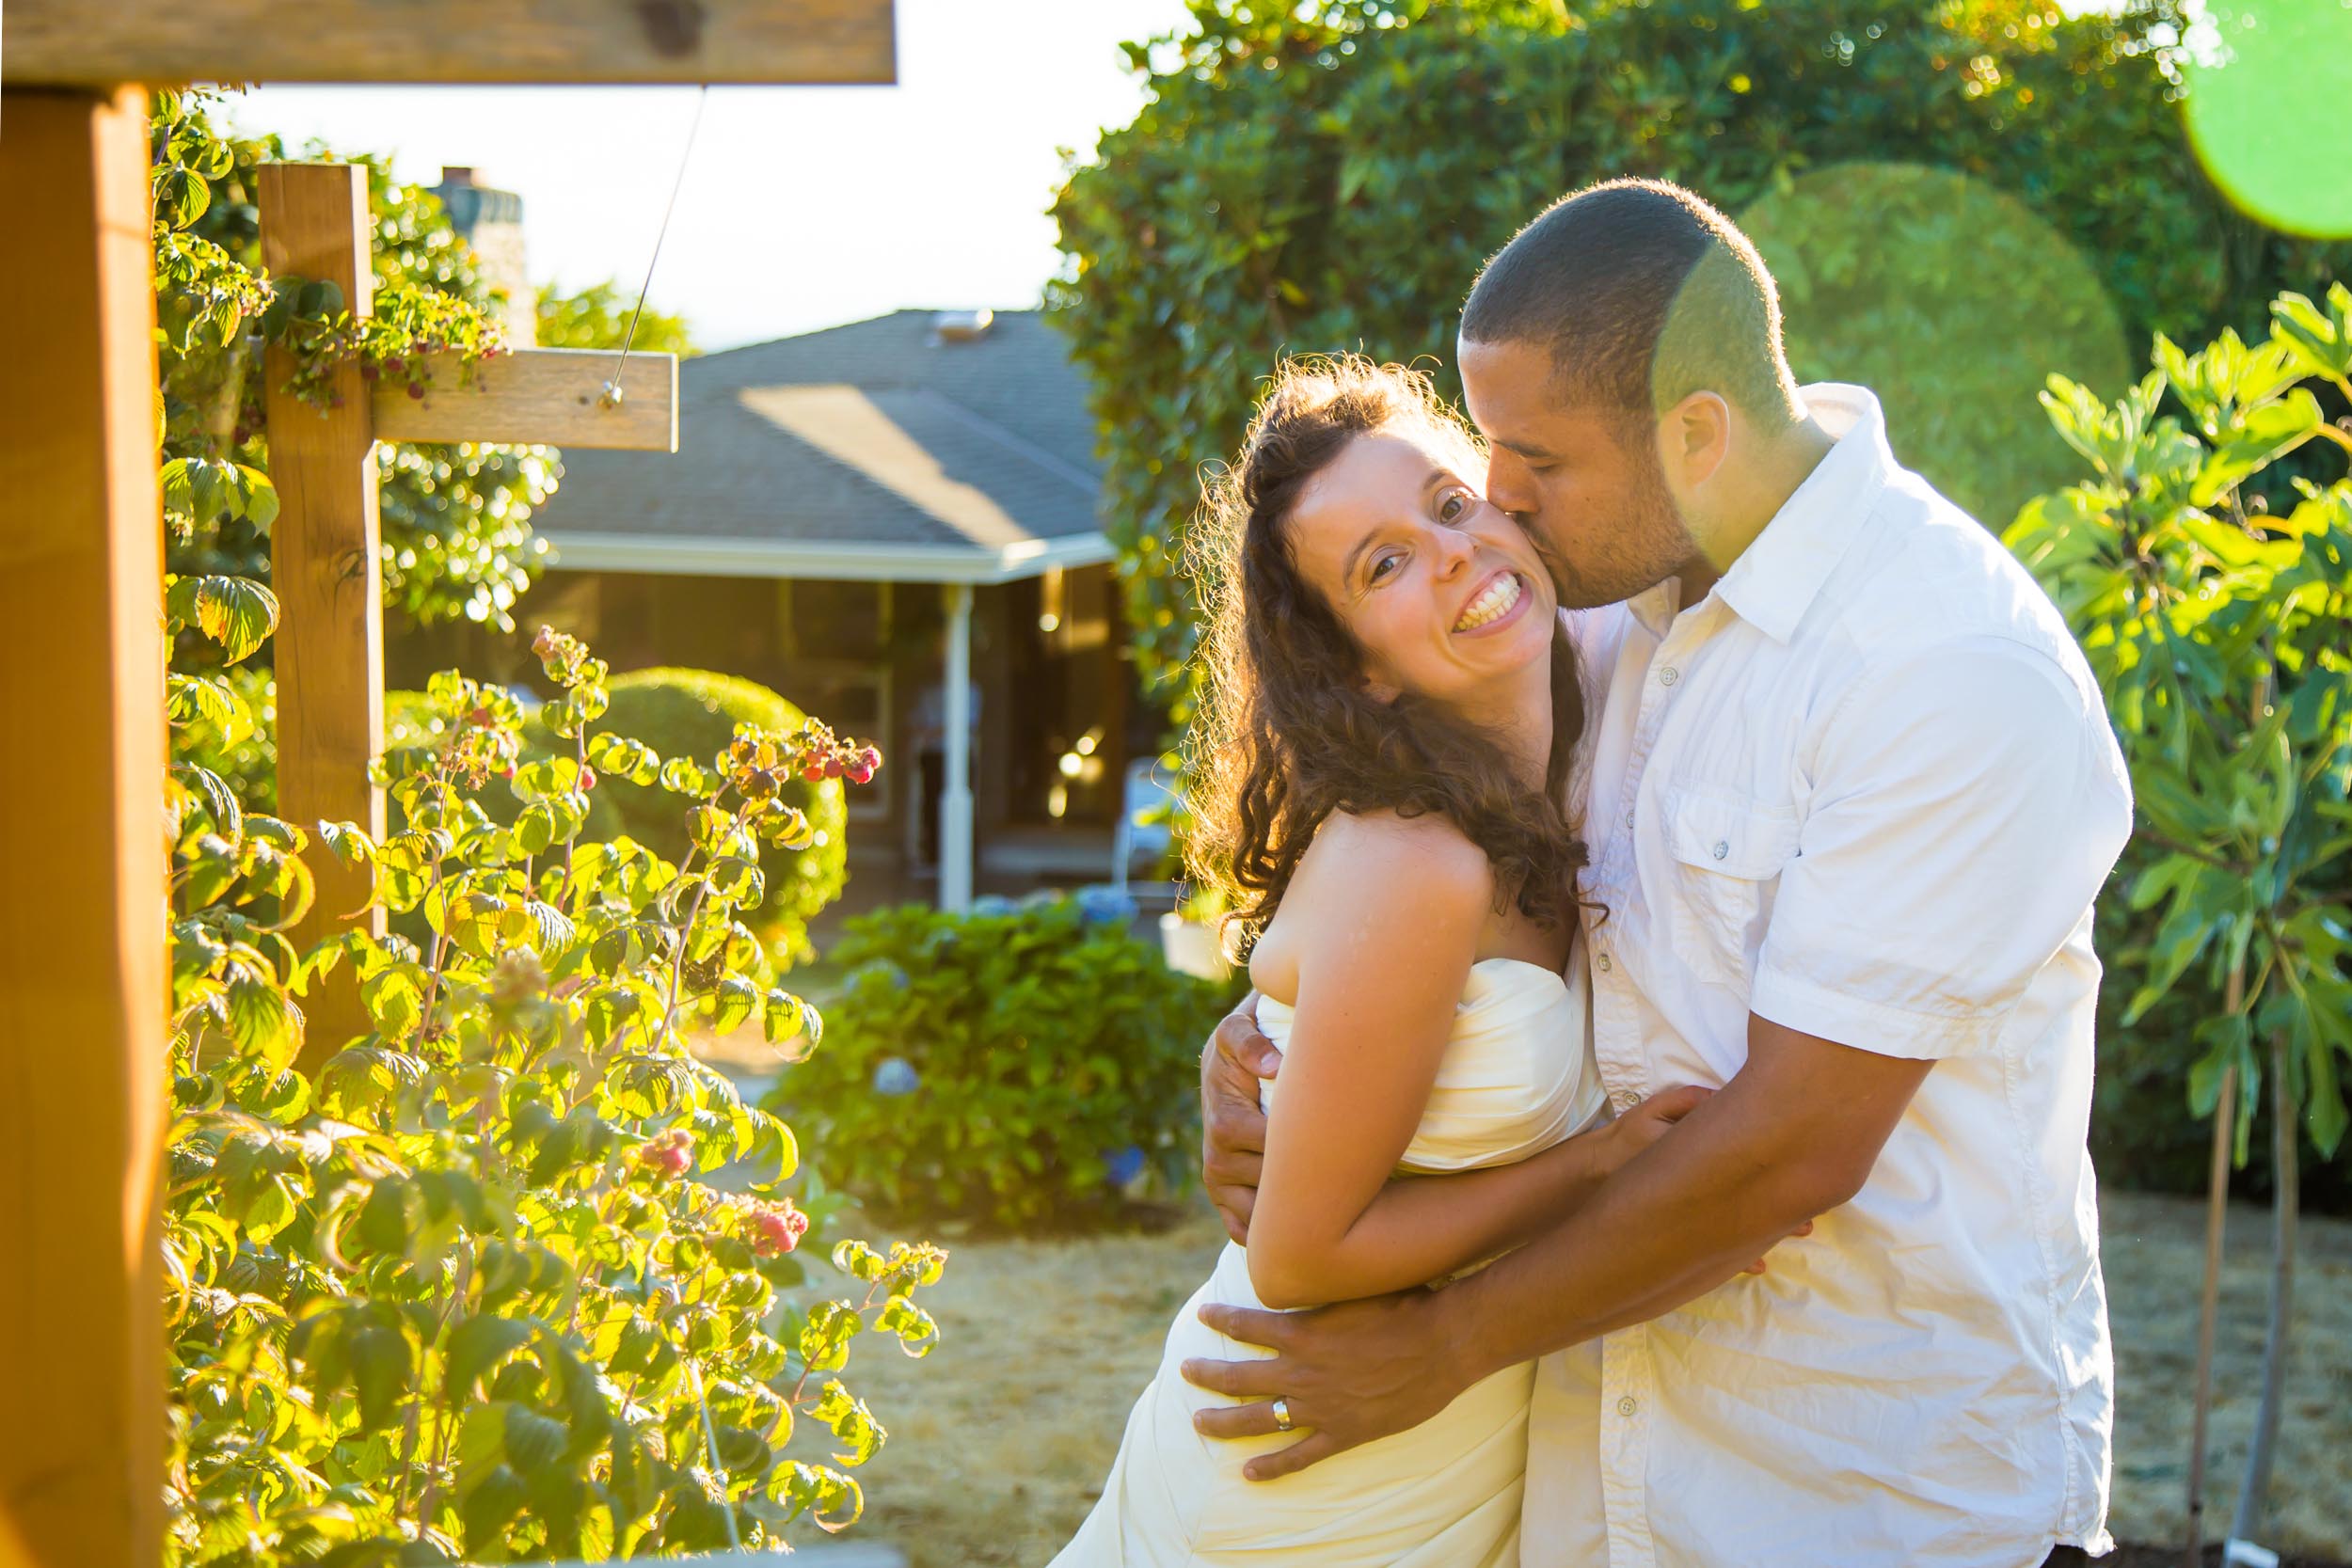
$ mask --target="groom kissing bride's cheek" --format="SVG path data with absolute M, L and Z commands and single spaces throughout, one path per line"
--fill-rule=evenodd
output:
M 1194 875 L 1227 893 L 1255 990 L 1204 1053 L 1205 1180 L 1234 1241 L 1173 1324 L 1099 1501 L 1057 1568 L 1846 1565 L 2029 1568 L 2105 1552 L 2113 1382 L 2087 1136 L 2096 984 L 2091 906 L 2131 829 L 2129 783 L 2092 678 L 2054 607 L 1990 534 L 1891 456 L 1877 399 L 1858 386 L 1794 384 L 1769 272 L 1727 218 L 1677 186 L 1619 180 L 1555 203 L 1487 262 L 1462 312 L 1458 358 L 1472 432 L 1418 374 L 1348 356 L 1284 365 L 1205 517 L 1208 700 L 1194 735 Z

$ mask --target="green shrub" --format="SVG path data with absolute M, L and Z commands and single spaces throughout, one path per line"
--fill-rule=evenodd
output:
M 790 733 L 803 721 L 803 713 L 782 696 L 754 682 L 711 672 L 664 667 L 632 672 L 611 679 L 608 721 L 618 732 L 641 739 L 661 757 L 691 757 L 706 764 L 728 747 L 738 722 L 775 733 Z M 817 839 L 803 853 L 764 849 L 760 863 L 766 881 L 766 897 L 752 917 L 771 941 L 775 955 L 787 968 L 814 957 L 806 933 L 811 919 L 841 895 L 846 882 L 846 795 L 839 780 L 795 780 L 784 785 L 780 800 L 806 814 Z M 605 836 L 625 833 L 667 858 L 683 854 L 688 845 L 687 819 L 678 798 L 657 785 L 639 785 L 623 777 L 608 776 L 594 790 L 590 831 Z M 535 721 L 527 734 L 526 751 L 569 749 Z
M 993 899 L 961 916 L 910 904 L 854 919 L 828 956 L 848 970 L 821 1052 L 787 1069 L 773 1098 L 818 1129 L 825 1178 L 891 1217 L 967 1217 L 1009 1227 L 1107 1217 L 1121 1207 L 1124 1188 L 1148 1175 L 1160 1191 L 1181 1190 L 1197 1165 L 1195 1137 L 1199 1047 L 1237 991 L 1169 971 L 1157 950 L 1127 928 L 1133 907 L 1121 895 L 1094 893 L 1015 906 Z

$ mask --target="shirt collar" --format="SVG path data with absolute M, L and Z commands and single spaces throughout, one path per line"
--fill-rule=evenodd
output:
M 1857 386 L 1818 382 L 1799 389 L 1809 414 L 1836 442 L 1716 584 L 1714 592 L 1737 615 L 1777 642 L 1786 643 L 1869 512 L 1870 504 L 1898 467 L 1887 443 L 1882 408 L 1873 392 Z

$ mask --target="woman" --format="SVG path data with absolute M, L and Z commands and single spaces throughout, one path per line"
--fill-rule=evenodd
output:
M 1700 1090 L 1670 1090 L 1610 1124 L 1586 1037 L 1584 980 L 1568 964 L 1581 848 L 1561 808 L 1584 708 L 1550 581 L 1525 535 L 1478 494 L 1478 450 L 1421 374 L 1352 357 L 1286 365 L 1259 411 L 1238 463 L 1211 491 L 1201 575 L 1211 601 L 1208 705 L 1195 735 L 1195 872 L 1232 896 L 1263 1030 L 1284 1053 L 1247 1249 L 1232 1245 L 1170 1329 L 1160 1371 L 1136 1406 L 1104 1496 L 1055 1568 L 1161 1568 L 1214 1564 L 1488 1568 L 1516 1563 L 1532 1365 L 1489 1377 L 1422 1426 L 1268 1483 L 1245 1480 L 1244 1462 L 1296 1438 L 1218 1441 L 1195 1433 L 1194 1413 L 1217 1400 L 1178 1375 L 1184 1358 L 1237 1359 L 1263 1353 L 1214 1334 L 1195 1315 L 1206 1302 L 1294 1308 L 1438 1283 L 1529 1239 L 1697 1102 Z

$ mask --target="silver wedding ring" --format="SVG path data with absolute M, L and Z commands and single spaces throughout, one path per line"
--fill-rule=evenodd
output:
M 1294 1424 L 1286 1398 L 1277 1398 L 1272 1402 L 1271 1406 L 1278 1431 L 1286 1433 L 1293 1430 Z

